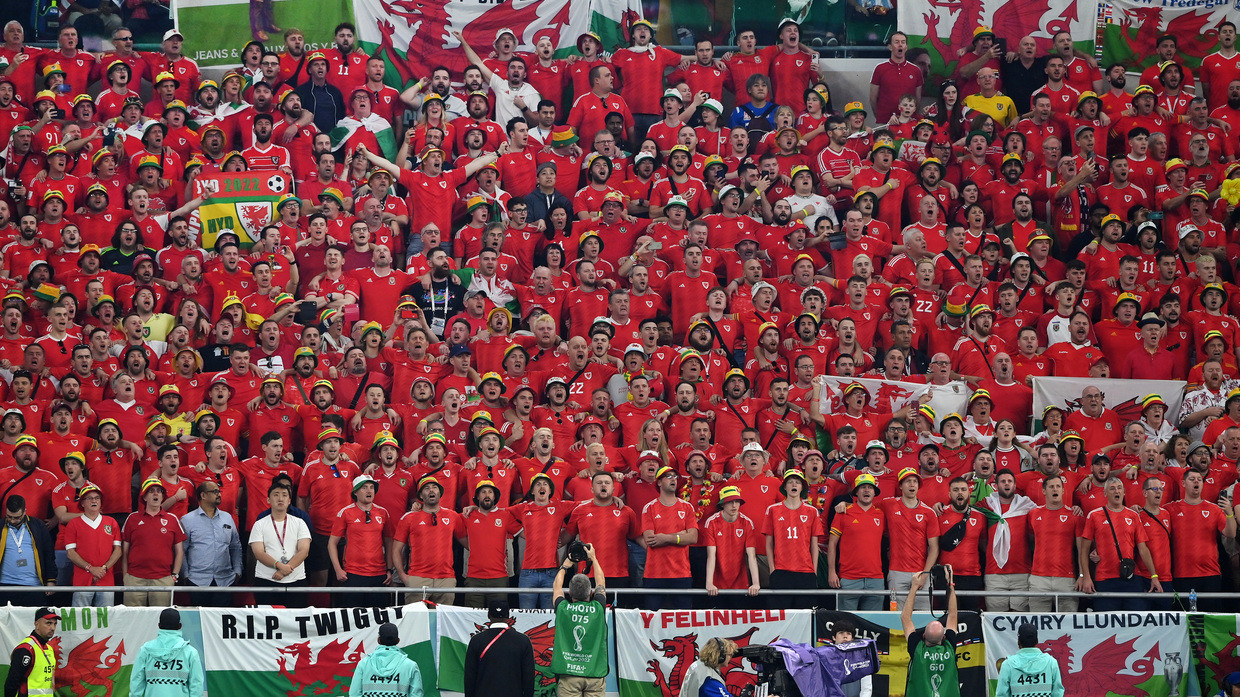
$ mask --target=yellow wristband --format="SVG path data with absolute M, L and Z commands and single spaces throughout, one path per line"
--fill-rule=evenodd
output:
M 1156 580 L 1160 577 L 1156 574 L 1151 574 L 1150 578 L 1152 579 L 1150 580 Z
M 679 534 L 677 534 L 676 537 L 676 544 L 679 545 L 681 540 Z

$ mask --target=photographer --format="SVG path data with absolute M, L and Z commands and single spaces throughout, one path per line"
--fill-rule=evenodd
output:
M 946 621 L 932 620 L 922 629 L 916 629 L 912 620 L 912 615 L 915 596 L 930 578 L 929 572 L 917 572 L 911 580 L 911 588 L 901 613 L 902 627 L 908 642 L 909 659 L 906 689 L 906 697 L 960 697 L 955 645 L 957 621 L 957 603 L 951 565 L 943 567 L 948 587 L 948 604 Z
M 602 697 L 605 692 L 605 678 L 609 671 L 607 648 L 606 603 L 605 575 L 595 555 L 593 545 L 576 542 L 570 546 L 568 556 L 559 569 L 553 584 L 553 604 L 555 611 L 555 635 L 553 644 L 552 671 L 557 677 L 557 697 Z M 564 580 L 567 570 L 586 560 L 592 563 L 595 585 L 592 589 L 590 580 L 585 574 L 577 573 L 571 577 L 567 598 L 564 589 Z
M 731 697 L 721 672 L 723 668 L 730 662 L 737 652 L 738 646 L 733 640 L 714 637 L 708 640 L 700 650 L 698 660 L 691 665 L 682 682 L 680 692 L 681 697 Z

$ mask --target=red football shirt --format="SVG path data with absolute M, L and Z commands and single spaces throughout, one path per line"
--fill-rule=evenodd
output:
M 766 537 L 773 539 L 774 558 L 770 560 L 771 569 L 802 573 L 815 573 L 812 550 L 818 542 L 813 538 L 821 538 L 824 534 L 822 519 L 817 509 L 804 503 L 795 508 L 790 508 L 781 502 L 770 506 L 767 510 L 764 520 L 763 532 Z
M 152 516 L 142 509 L 127 517 L 122 533 L 122 541 L 129 544 L 127 573 L 138 578 L 147 579 L 159 579 L 171 576 L 175 544 L 184 542 L 186 537 L 176 516 L 164 511 Z
M 1100 558 L 1094 577 L 1095 582 L 1119 578 L 1119 558 L 1136 558 L 1136 544 L 1146 542 L 1148 537 L 1135 512 L 1125 508 L 1118 512 L 1110 511 L 1104 506 L 1089 513 L 1080 536 L 1095 543 L 1095 548 Z
M 395 539 L 407 545 L 410 550 L 409 563 L 406 574 L 435 579 L 454 578 L 453 561 L 453 539 L 464 539 L 466 532 L 464 520 L 457 512 L 442 507 L 435 515 L 424 511 L 410 511 L 403 516 L 396 528 Z
M 752 582 L 748 575 L 747 548 L 757 548 L 758 534 L 752 520 L 743 514 L 738 514 L 737 519 L 731 522 L 726 521 L 720 512 L 707 519 L 701 533 L 704 537 L 706 545 L 716 549 L 716 561 L 714 577 L 714 585 L 719 588 L 732 589 L 741 589 L 748 588 Z
M 613 577 L 627 577 L 629 571 L 627 539 L 637 539 L 641 532 L 638 517 L 631 507 L 600 506 L 591 499 L 587 499 L 573 510 L 569 517 L 566 529 L 570 536 L 580 536 L 582 542 L 594 545 L 595 554 L 606 573 Z
M 657 498 L 645 505 L 642 513 L 641 526 L 643 531 L 651 531 L 657 534 L 672 534 L 697 528 L 696 509 L 686 501 L 678 499 L 670 506 L 662 504 Z M 666 545 L 648 548 L 644 577 L 649 578 L 669 579 L 674 578 L 688 578 L 690 573 L 688 547 L 679 545 Z
M 901 496 L 880 500 L 879 505 L 883 509 L 890 532 L 890 570 L 895 571 L 915 573 L 924 570 L 926 557 L 928 540 L 939 536 L 940 532 L 937 518 L 930 507 L 920 502 L 913 508 L 906 507 Z
M 1030 571 L 1031 575 L 1046 577 L 1075 578 L 1076 573 L 1075 563 L 1076 557 L 1076 537 L 1080 536 L 1085 519 L 1074 514 L 1067 505 L 1053 511 L 1042 506 L 1029 513 L 1027 526 L 1033 537 L 1034 547 Z
M 465 517 L 464 521 L 470 552 L 466 577 L 473 579 L 489 579 L 504 578 L 508 577 L 506 563 L 506 540 L 521 530 L 520 522 L 505 508 L 492 509 L 489 513 L 479 509 L 474 510 Z
M 384 541 L 394 537 L 395 523 L 387 511 L 381 507 L 372 504 L 370 511 L 364 511 L 354 503 L 339 510 L 333 523 L 331 536 L 344 538 L 346 545 L 342 566 L 347 573 L 362 576 L 380 576 L 386 573 L 387 567 Z

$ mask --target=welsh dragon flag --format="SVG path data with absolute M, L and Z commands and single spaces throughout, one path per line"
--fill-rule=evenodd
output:
M 1204 696 L 1217 694 L 1225 677 L 1240 669 L 1240 615 L 1231 614 L 1217 615 L 1189 615 L 1189 635 L 1194 647 L 1194 670 Z
M 486 610 L 440 605 L 436 608 L 436 625 L 439 642 L 439 688 L 446 692 L 464 692 L 464 668 L 466 651 L 472 636 L 489 626 Z M 534 689 L 534 697 L 552 697 L 556 692 L 556 680 L 550 670 L 555 616 L 552 610 L 517 610 L 512 613 L 515 623 L 514 628 L 528 636 L 533 646 L 536 675 Z
M 57 697 L 128 697 L 130 676 L 133 661 L 142 645 L 157 636 L 158 616 L 163 608 L 134 608 L 116 606 L 104 608 L 63 608 L 58 611 L 62 618 L 53 641 L 58 660 L 55 678 Z M 30 634 L 33 623 L 34 607 L 0 606 L 0 643 L 8 651 Z M 0 682 L 5 679 L 9 668 L 7 660 L 0 663 Z
M 232 608 L 200 610 L 208 690 L 213 694 L 261 697 L 347 696 L 355 664 L 377 644 L 379 626 L 387 621 L 398 625 L 401 649 L 419 664 L 425 697 L 438 697 L 435 663 L 431 638 L 429 609 L 422 603 L 390 608 L 294 609 L 256 609 L 241 611 Z
M 518 38 L 519 50 L 528 52 L 542 36 L 549 36 L 555 46 L 557 58 L 574 54 L 577 36 L 591 30 L 599 34 L 605 49 L 610 50 L 626 40 L 625 28 L 628 21 L 643 16 L 640 0 L 509 0 L 497 3 L 473 2 L 454 2 L 450 0 L 353 0 L 359 43 L 365 51 L 384 57 L 388 63 L 386 82 L 400 89 L 429 74 L 436 66 L 446 66 L 458 77 L 468 65 L 468 60 L 451 32 L 458 31 L 483 56 L 489 53 L 497 31 L 502 28 L 511 29 Z
M 237 173 L 214 173 L 200 175 L 194 182 L 196 196 L 211 195 L 190 217 L 190 234 L 198 240 L 200 246 L 208 249 L 213 247 L 217 236 L 226 229 L 239 235 L 241 247 L 246 250 L 257 241 L 262 228 L 277 220 L 276 205 L 282 195 L 292 192 L 292 177 L 281 170 L 259 170 Z

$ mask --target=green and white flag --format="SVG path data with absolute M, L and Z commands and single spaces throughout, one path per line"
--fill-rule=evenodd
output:
M 398 150 L 394 132 L 389 122 L 376 114 L 372 113 L 368 118 L 360 120 L 352 116 L 341 119 L 329 133 L 333 150 L 338 149 L 348 143 L 360 128 L 373 134 L 381 150 L 379 154 L 388 159 L 395 160 Z
M 1194 652 L 1194 673 L 1201 686 L 1200 695 L 1216 695 L 1221 688 L 1222 681 L 1230 674 L 1240 670 L 1240 615 L 1231 614 L 1213 615 L 1198 615 L 1194 614 L 1189 616 L 1189 631 L 1193 644 L 1202 648 L 1201 652 Z
M 698 656 L 698 648 L 714 637 L 731 639 L 741 647 L 769 643 L 782 638 L 794 643 L 812 643 L 813 610 L 707 610 L 652 613 L 645 610 L 615 610 L 618 679 L 620 697 L 678 697 L 684 675 Z M 721 670 L 729 692 L 736 696 L 746 687 L 756 685 L 757 677 L 751 664 L 737 657 Z
M 133 608 L 117 606 L 104 608 L 65 608 L 58 611 L 62 618 L 52 641 L 58 661 L 55 677 L 57 697 L 128 697 L 132 662 L 142 645 L 157 636 L 158 617 L 163 608 Z M 0 643 L 8 651 L 32 632 L 34 609 L 29 607 L 0 606 Z M 6 678 L 9 667 L 7 660 L 0 663 L 0 682 Z
M 438 697 L 437 680 L 431 637 L 429 611 L 423 602 L 399 607 L 386 608 L 304 609 L 201 609 L 201 621 L 207 682 L 212 693 L 231 696 L 298 697 L 309 695 L 328 697 L 347 695 L 355 664 L 378 644 L 378 627 L 385 622 L 393 622 L 399 628 L 400 648 L 419 664 L 425 697 Z
M 436 622 L 439 645 L 439 689 L 445 692 L 463 692 L 465 655 L 470 639 L 477 633 L 487 628 L 489 623 L 486 610 L 441 605 L 436 608 Z M 536 673 L 534 689 L 534 697 L 550 697 L 556 693 L 556 681 L 550 669 L 554 631 L 554 612 L 549 610 L 514 610 L 512 614 L 515 629 L 529 637 L 533 646 Z

